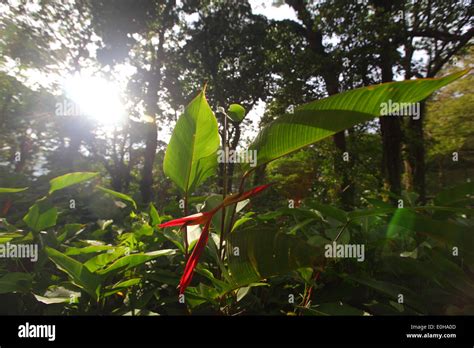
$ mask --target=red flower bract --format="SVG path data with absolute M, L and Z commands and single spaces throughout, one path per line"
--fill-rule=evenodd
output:
M 185 290 L 190 283 L 191 282 L 194 270 L 199 260 L 200 256 L 206 245 L 208 240 L 209 235 L 210 219 L 205 225 L 200 237 L 197 243 L 194 248 L 192 253 L 187 262 L 182 276 L 180 280 L 179 287 L 180 294 L 183 294 Z
M 204 224 L 213 217 L 214 211 L 209 211 L 211 212 L 199 213 L 181 218 L 175 219 L 159 225 L 160 228 L 176 226 L 181 226 L 185 224 L 188 226 Z
M 209 236 L 209 230 L 212 217 L 218 210 L 230 205 L 244 200 L 256 195 L 270 186 L 269 184 L 256 187 L 248 191 L 238 194 L 230 195 L 224 199 L 224 201 L 218 206 L 209 212 L 199 213 L 176 219 L 167 222 L 159 225 L 160 228 L 178 226 L 204 225 L 201 235 L 190 256 L 187 262 L 182 276 L 180 281 L 179 288 L 180 294 L 184 293 L 187 287 L 191 282 L 194 270 L 203 251 L 207 243 Z

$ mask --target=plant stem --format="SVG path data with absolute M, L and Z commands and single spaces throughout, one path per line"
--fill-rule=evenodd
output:
M 312 284 L 305 295 L 303 299 L 303 307 L 305 307 L 307 306 L 309 302 L 314 288 L 314 284 Z M 314 282 L 318 281 L 321 271 L 316 272 L 314 269 L 313 274 L 313 282 Z
M 222 201 L 224 201 L 226 197 L 227 193 L 227 162 L 226 164 L 227 156 L 227 115 L 223 112 L 223 128 L 222 139 L 224 152 L 223 175 L 223 190 Z M 223 244 L 225 236 L 225 218 L 226 208 L 224 207 L 221 214 L 221 232 L 219 244 L 219 256 L 223 262 L 224 256 L 224 246 Z
M 188 258 L 188 253 L 189 245 L 188 241 L 187 224 L 184 224 L 182 228 L 184 229 L 183 234 L 184 242 L 185 256 L 185 260 L 189 259 Z M 186 192 L 184 199 L 184 216 L 188 216 L 188 195 Z
M 336 242 L 342 234 L 350 222 L 350 220 L 348 220 L 343 226 L 334 240 L 334 242 Z

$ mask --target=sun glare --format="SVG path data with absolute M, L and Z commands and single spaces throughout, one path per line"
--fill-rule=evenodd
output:
M 67 79 L 64 84 L 66 95 L 69 98 L 80 108 L 82 113 L 102 124 L 116 124 L 123 120 L 125 114 L 123 105 L 120 98 L 120 90 L 118 85 L 100 77 L 75 75 Z

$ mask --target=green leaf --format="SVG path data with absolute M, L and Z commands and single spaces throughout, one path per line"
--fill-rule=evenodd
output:
M 81 255 L 86 254 L 97 253 L 101 252 L 105 250 L 110 250 L 114 248 L 112 246 L 100 245 L 90 245 L 92 246 L 81 247 L 83 248 L 74 247 L 70 247 L 66 249 L 65 255 L 70 255 L 68 256 L 75 255 Z
M 58 268 L 69 275 L 75 284 L 83 289 L 96 300 L 99 296 L 102 280 L 102 278 L 90 272 L 83 264 L 56 250 L 48 247 L 46 247 L 45 250 L 51 260 L 55 263 Z
M 95 256 L 87 260 L 84 265 L 89 271 L 94 272 L 106 266 L 110 263 L 125 255 L 129 248 L 121 246 L 117 246 L 119 247 L 114 247 L 106 252 Z
M 140 283 L 141 282 L 141 278 L 132 278 L 118 283 L 104 290 L 104 297 L 107 297 L 116 293 L 124 290 L 128 288 L 136 285 Z
M 236 284 L 247 285 L 272 276 L 288 274 L 290 271 L 305 267 L 314 267 L 323 262 L 324 256 L 324 252 L 322 248 L 316 248 L 309 245 L 301 239 L 281 232 L 275 231 L 275 228 L 263 226 L 255 227 L 256 226 L 244 227 L 235 230 L 229 234 L 227 242 L 227 250 L 229 271 Z
M 85 230 L 86 226 L 85 224 L 80 224 L 74 223 L 72 224 L 67 224 L 62 227 L 59 232 L 60 232 L 57 239 L 59 243 L 67 242 L 76 237 Z
M 238 104 L 231 104 L 229 107 L 228 111 L 228 115 L 231 120 L 235 122 L 242 122 L 246 115 L 245 112 L 246 114 L 245 108 Z
M 164 249 L 146 253 L 134 254 L 127 255 L 121 258 L 116 261 L 111 265 L 105 269 L 96 272 L 101 275 L 108 276 L 117 272 L 127 270 L 131 268 L 136 267 L 140 265 L 150 261 L 158 257 L 163 256 L 173 255 L 176 251 L 173 249 Z
M 54 178 L 50 180 L 50 186 L 49 195 L 56 191 L 90 179 L 100 174 L 97 172 L 73 172 L 75 173 L 70 173 Z
M 7 274 L 0 278 L 0 294 L 10 293 L 17 292 L 26 292 L 30 290 L 33 277 L 28 273 L 12 272 Z
M 153 204 L 154 203 L 150 203 L 149 206 L 149 210 L 150 222 L 151 226 L 157 227 L 156 226 L 161 223 L 161 219 L 157 210 Z
M 219 138 L 217 121 L 205 97 L 204 89 L 186 108 L 183 115 L 178 120 L 167 148 L 163 164 L 165 174 L 185 193 L 191 192 L 201 184 L 205 179 L 214 174 L 217 164 L 217 152 L 219 145 Z
M 28 187 L 22 188 L 6 188 L 0 187 L 0 193 L 13 193 L 20 192 L 24 191 L 28 189 Z
M 135 224 L 133 230 L 133 232 L 136 238 L 139 239 L 143 237 L 144 236 L 152 236 L 154 231 L 153 227 L 152 227 L 147 223 L 143 223 L 145 224 Z
M 382 103 L 390 101 L 397 103 L 413 103 L 423 100 L 436 90 L 448 84 L 467 73 L 467 69 L 441 78 L 433 79 L 422 79 L 388 83 L 355 89 L 335 95 L 297 107 L 293 114 L 286 114 L 280 117 L 261 130 L 254 141 L 250 146 L 249 150 L 257 150 L 257 165 L 262 165 L 351 127 L 359 123 L 365 122 L 381 115 Z M 244 170 L 250 170 L 249 164 L 244 164 Z
M 109 189 L 105 188 L 101 186 L 97 186 L 97 188 L 106 193 L 111 195 L 115 197 L 126 201 L 131 203 L 135 209 L 137 209 L 137 205 L 133 198 L 125 194 Z
M 30 207 L 28 213 L 24 216 L 23 220 L 27 225 L 29 227 L 33 230 L 37 232 L 48 228 L 56 225 L 57 217 L 57 208 L 53 207 L 49 209 L 44 212 L 40 212 L 40 207 L 38 203 L 36 203 Z
M 253 287 L 267 286 L 271 286 L 269 284 L 265 283 L 252 283 L 245 287 L 240 287 L 236 292 L 236 298 L 237 302 L 241 301 L 250 291 Z

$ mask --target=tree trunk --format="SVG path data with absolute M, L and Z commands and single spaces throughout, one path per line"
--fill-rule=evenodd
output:
M 347 153 L 347 146 L 344 130 L 333 135 L 333 139 L 336 149 L 336 154 L 334 160 L 335 173 L 340 173 L 341 179 L 340 191 L 342 207 L 346 209 L 352 208 L 354 204 L 354 197 L 355 189 L 354 184 L 350 178 L 351 156 L 349 156 L 349 162 L 343 162 L 343 156 L 346 151 Z M 323 78 L 325 80 L 328 94 L 333 95 L 339 93 L 338 87 L 337 76 L 332 74 L 326 74 Z
M 234 122 L 233 126 L 235 130 L 231 141 L 230 142 L 230 150 L 236 151 L 241 135 L 240 125 L 239 124 Z M 233 178 L 235 166 L 235 163 L 230 163 L 228 164 L 227 173 L 228 179 L 227 188 L 229 192 L 232 192 Z
M 400 195 L 401 191 L 401 176 L 402 170 L 401 147 L 402 131 L 401 133 L 400 121 L 397 117 L 386 116 L 380 118 L 382 141 L 382 168 L 384 176 L 384 180 L 388 190 L 397 195 Z
M 329 95 L 333 95 L 339 93 L 338 72 L 342 70 L 342 65 L 338 62 L 336 62 L 333 56 L 327 52 L 323 44 L 323 35 L 321 30 L 314 27 L 315 22 L 312 18 L 311 14 L 304 0 L 286 0 L 286 3 L 294 9 L 303 24 L 306 38 L 310 49 L 315 54 L 315 58 L 322 62 L 323 71 L 316 73 L 322 76 L 326 84 L 326 88 Z M 344 208 L 349 208 L 353 206 L 354 196 L 354 184 L 350 179 L 349 166 L 343 162 L 343 153 L 347 151 L 345 135 L 344 132 L 338 132 L 333 137 L 334 143 L 337 149 L 334 161 L 336 172 L 341 174 L 341 185 L 340 189 L 341 195 L 341 202 Z
M 153 198 L 153 192 L 152 188 L 153 182 L 153 167 L 156 153 L 157 143 L 158 145 L 157 137 L 158 133 L 155 117 L 153 121 L 147 128 L 146 141 L 146 145 L 144 155 L 144 165 L 142 173 L 142 178 L 140 184 L 140 189 L 143 203 L 149 203 Z
M 424 142 L 423 121 L 426 109 L 426 102 L 420 102 L 420 116 L 418 120 L 411 118 L 408 123 L 408 144 L 407 148 L 408 152 L 408 161 L 411 171 L 412 171 L 413 185 L 414 190 L 419 194 L 419 202 L 423 205 L 426 201 L 425 165 L 425 153 Z
M 401 192 L 402 157 L 401 151 L 402 137 L 402 133 L 400 119 L 395 116 L 385 116 L 380 118 L 382 142 L 382 171 L 384 175 L 385 187 L 398 196 Z M 385 41 L 380 48 L 380 64 L 382 75 L 382 83 L 393 81 L 393 73 L 392 69 L 394 62 L 394 56 L 396 49 L 390 41 Z M 389 11 L 390 3 L 383 2 L 384 12 Z
M 143 203 L 149 203 L 153 198 L 153 168 L 158 142 L 158 130 L 156 118 L 158 114 L 158 91 L 161 85 L 161 68 L 163 64 L 164 56 L 163 48 L 164 40 L 164 30 L 162 29 L 159 33 L 159 43 L 152 60 L 152 67 L 150 73 L 146 94 L 146 106 L 148 115 L 152 118 L 152 122 L 148 126 L 145 140 L 144 163 L 140 185 L 140 189 Z

